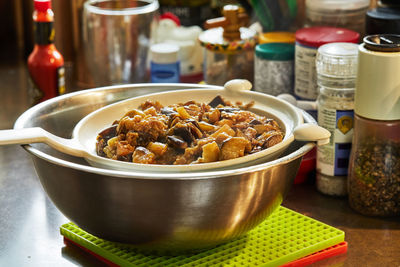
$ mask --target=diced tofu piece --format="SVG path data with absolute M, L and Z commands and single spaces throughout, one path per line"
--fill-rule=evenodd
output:
M 228 134 L 230 136 L 235 136 L 235 132 L 229 125 L 225 124 L 223 126 L 211 135 L 209 136 L 213 137 L 217 137 L 219 134 L 224 133 Z
M 202 121 L 198 122 L 199 125 L 201 130 L 204 131 L 211 131 L 215 129 L 215 126 L 204 121 Z
M 167 144 L 165 144 L 158 142 L 151 142 L 147 145 L 147 149 L 153 153 L 158 156 L 162 156 L 166 152 L 168 147 Z
M 205 163 L 208 162 L 213 162 L 218 161 L 220 152 L 220 150 L 216 142 L 214 141 L 203 146 L 202 149 L 202 158 L 199 159 L 199 162 Z
M 219 159 L 221 160 L 225 160 L 237 158 L 243 156 L 244 156 L 246 148 L 250 146 L 251 148 L 250 142 L 246 139 L 242 137 L 232 137 L 224 142 L 222 145 L 220 154 Z
M 182 119 L 187 119 L 191 117 L 189 113 L 187 112 L 185 108 L 181 106 L 182 107 L 177 107 L 176 110 L 179 114 Z
M 137 147 L 133 153 L 132 158 L 132 162 L 137 163 L 147 164 L 151 164 L 154 163 L 154 159 L 155 157 L 154 153 L 153 153 L 147 149 L 139 146 L 140 147 Z

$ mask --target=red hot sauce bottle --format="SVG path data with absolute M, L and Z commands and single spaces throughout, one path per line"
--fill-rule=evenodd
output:
M 65 77 L 64 60 L 61 54 L 57 50 L 54 44 L 54 37 L 55 33 L 53 24 L 54 22 L 54 14 L 51 8 L 51 0 L 34 0 L 34 10 L 33 14 L 34 26 L 34 33 L 35 43 L 34 48 L 28 59 L 28 68 L 33 84 L 32 96 L 33 104 L 35 104 L 59 95 L 65 93 Z

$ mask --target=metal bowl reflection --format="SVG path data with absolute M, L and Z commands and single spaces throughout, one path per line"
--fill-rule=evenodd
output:
M 94 235 L 108 240 L 127 243 L 139 248 L 162 251 L 178 251 L 207 248 L 243 235 L 268 217 L 282 201 L 293 183 L 303 155 L 314 147 L 314 143 L 301 143 L 295 140 L 281 157 L 276 160 L 244 168 L 230 170 L 189 173 L 174 173 L 124 172 L 91 167 L 81 158 L 77 158 L 60 153 L 43 144 L 25 145 L 25 149 L 31 154 L 39 179 L 49 197 L 63 214 L 80 227 Z M 210 88 L 210 86 L 186 84 L 136 84 L 134 85 L 114 86 L 82 91 L 61 96 L 42 103 L 28 110 L 18 118 L 14 128 L 39 126 L 52 133 L 69 139 L 75 124 L 86 115 L 102 106 L 127 98 L 159 91 L 194 88 Z M 307 123 L 312 121 L 311 117 L 304 116 Z

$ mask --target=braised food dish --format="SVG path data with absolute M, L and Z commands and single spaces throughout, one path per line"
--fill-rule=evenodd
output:
M 192 101 L 163 107 L 159 102 L 147 101 L 137 109 L 130 110 L 120 119 L 116 121 L 108 128 L 99 133 L 97 137 L 96 149 L 97 155 L 116 160 L 146 164 L 179 165 L 213 162 L 237 158 L 266 149 L 282 141 L 284 134 L 277 122 L 273 119 L 258 115 L 248 110 L 254 103 L 244 105 L 239 102 L 233 104 L 217 96 L 208 104 Z

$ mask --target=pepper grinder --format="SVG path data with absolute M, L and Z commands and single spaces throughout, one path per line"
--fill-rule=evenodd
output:
M 207 20 L 204 25 L 207 30 L 200 34 L 199 39 L 202 46 L 205 47 L 204 70 L 204 81 L 209 84 L 223 85 L 228 81 L 234 79 L 246 79 L 253 82 L 254 70 L 254 48 L 257 43 L 257 35 L 256 31 L 244 27 L 248 22 L 248 15 L 242 11 L 237 5 L 226 5 L 223 9 L 223 13 L 224 17 Z
M 363 214 L 373 216 L 389 216 L 400 215 L 400 76 L 397 72 L 400 68 L 400 35 L 386 34 L 372 35 L 364 37 L 364 43 L 359 46 L 359 52 L 354 109 L 355 113 L 354 122 L 353 144 L 350 157 L 348 181 L 348 190 L 350 207 Z

